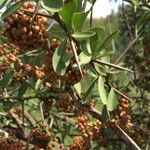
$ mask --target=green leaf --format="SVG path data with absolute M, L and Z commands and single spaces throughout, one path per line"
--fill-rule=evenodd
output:
M 43 80 L 40 79 L 39 78 L 35 84 L 35 90 L 37 91 L 40 87 L 42 83 Z
M 97 46 L 96 51 L 97 52 L 98 52 L 103 48 L 105 47 L 107 43 L 111 41 L 111 40 L 120 32 L 116 31 L 114 32 L 107 37 L 103 42 L 102 44 L 101 42 L 101 44 Z
M 0 5 L 1 5 L 6 1 L 8 0 L 0 0 Z
M 87 40 L 86 43 L 86 49 L 84 51 L 88 52 L 86 53 L 92 54 L 92 52 L 90 44 L 90 40 Z
M 56 12 L 60 11 L 63 6 L 63 0 L 41 0 L 41 6 L 48 11 L 52 12 Z
M 84 51 L 82 52 L 81 52 L 79 56 L 80 64 L 80 65 L 87 64 L 91 61 L 92 56 Z
M 92 52 L 96 52 L 95 51 L 99 43 L 101 38 L 103 37 L 104 33 L 104 29 L 100 27 L 93 27 L 95 28 L 91 28 L 89 31 L 95 32 L 96 34 L 90 38 L 90 45 Z
M 3 89 L 8 87 L 9 85 L 12 81 L 12 72 L 10 71 L 6 71 L 3 77 L 2 84 Z
M 98 78 L 95 78 L 91 83 L 84 95 L 82 99 L 82 103 L 84 104 L 88 102 L 90 100 L 88 98 L 91 92 L 95 85 L 95 83 L 96 83 Z
M 107 109 L 110 111 L 113 111 L 116 106 L 118 105 L 118 103 L 115 92 L 114 91 L 112 87 L 111 90 L 109 94 L 108 95 Z
M 80 82 L 74 85 L 75 90 L 79 93 L 77 94 L 81 94 L 82 91 L 81 84 Z
M 64 65 L 68 66 L 72 57 L 74 56 L 73 53 L 68 52 L 67 54 L 67 51 L 64 55 L 63 57 L 62 55 L 62 61 L 66 64 Z
M 122 87 L 127 87 L 130 81 L 131 82 L 132 81 L 131 74 L 127 72 L 120 72 L 118 76 L 119 78 L 120 85 L 124 86 Z
M 141 28 L 145 23 L 146 22 L 148 22 L 146 21 L 150 19 L 150 11 L 146 12 L 148 13 L 143 14 L 142 18 L 140 15 L 136 20 L 136 24 L 139 31 Z
M 53 67 L 55 72 L 59 75 L 64 75 L 65 74 L 67 65 L 68 65 L 70 64 L 63 61 L 64 59 L 64 55 L 66 54 L 66 50 L 67 40 L 64 40 L 60 46 L 55 50 L 52 60 Z
M 9 16 L 21 7 L 25 0 L 21 0 L 23 1 L 20 1 L 14 4 L 10 7 L 7 9 L 6 10 L 2 15 L 1 18 L 3 20 Z
M 83 10 L 82 7 L 82 2 L 84 1 L 80 0 L 76 0 L 77 4 L 77 10 L 75 11 L 82 11 Z
M 72 27 L 76 33 L 76 31 L 81 31 L 81 28 L 85 20 L 86 19 L 89 12 L 89 11 L 85 12 L 76 12 L 73 14 L 72 21 Z
M 102 117 L 101 117 L 103 122 L 106 122 L 109 118 L 108 110 L 106 105 L 104 105 L 102 111 Z
M 95 35 L 95 32 L 87 31 L 83 32 L 77 32 L 72 35 L 72 36 L 78 40 L 82 41 L 88 39 L 94 35 Z
M 92 4 L 94 4 L 96 1 L 97 0 L 87 0 Z
M 72 16 L 76 9 L 76 5 L 77 5 L 75 0 L 70 0 L 72 1 L 67 2 L 63 7 L 61 12 L 60 13 L 61 16 L 69 31 L 70 27 L 71 29 L 71 24 Z
M 26 81 L 30 86 L 32 89 L 33 90 L 35 91 L 35 82 L 34 78 L 28 78 Z
M 107 104 L 107 95 L 104 85 L 105 80 L 104 77 L 100 76 L 98 80 L 98 90 L 100 98 L 103 104 Z
M 27 82 L 23 82 L 20 87 L 18 93 L 18 98 L 20 98 L 21 99 L 26 92 L 28 88 L 28 83 Z
M 4 7 L 8 0 L 0 0 L 0 9 Z
M 72 139 L 70 136 L 66 135 L 65 134 L 64 141 L 64 145 L 66 146 L 70 146 Z

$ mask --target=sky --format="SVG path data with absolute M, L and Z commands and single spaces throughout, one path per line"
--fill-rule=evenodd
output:
M 120 0 L 116 2 L 114 1 L 116 0 L 112 0 L 110 3 L 110 0 L 97 0 L 94 6 L 93 11 L 93 17 L 96 18 L 105 17 L 111 13 L 112 9 L 116 12 L 117 12 L 119 4 L 121 3 L 121 0 Z M 86 9 L 88 10 L 90 8 L 90 4 L 88 4 Z
M 94 6 L 93 11 L 93 17 L 96 18 L 105 17 L 111 13 L 112 9 L 116 12 L 118 9 L 118 7 L 121 2 L 121 0 L 116 1 L 118 2 L 113 2 L 116 0 L 111 0 L 111 3 L 110 0 L 97 0 Z M 90 7 L 91 6 L 89 2 L 86 9 L 88 10 Z M 4 10 L 5 9 L 1 9 L 0 12 L 3 12 Z

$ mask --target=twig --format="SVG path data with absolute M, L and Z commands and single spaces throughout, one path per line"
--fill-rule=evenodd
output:
M 0 130 L 0 133 L 3 133 L 3 135 L 6 139 L 10 136 L 9 135 L 5 130 L 4 132 L 1 128 Z
M 80 106 L 80 99 L 79 101 L 78 96 L 77 98 L 74 92 L 70 86 L 70 85 L 67 84 L 66 87 L 66 91 L 68 91 L 70 95 L 73 100 L 74 105 L 77 110 L 79 110 Z
M 78 66 L 81 76 L 83 77 L 83 75 L 81 67 L 79 63 L 79 58 L 77 54 L 76 48 L 73 40 L 71 36 L 69 36 L 69 40 L 71 48 L 74 54 L 76 62 Z
M 23 132 L 25 132 L 25 120 L 24 115 L 25 109 L 24 100 L 21 99 L 21 103 L 22 111 L 21 110 L 22 114 L 22 124 Z
M 54 121 L 54 119 L 51 115 L 51 119 L 50 122 L 49 127 L 52 128 Z
M 30 96 L 22 97 L 22 100 L 26 100 L 35 99 L 41 99 L 48 98 L 57 99 L 59 98 L 55 95 L 51 95 L 49 96 Z M 19 98 L 16 96 L 11 96 L 13 97 L 9 96 L 11 97 L 0 97 L 0 102 L 3 102 L 5 100 L 16 100 Z
M 75 125 L 75 120 L 69 117 L 64 116 L 57 114 L 51 113 L 49 114 L 60 120 L 61 121 L 69 123 L 73 125 Z
M 95 118 L 99 120 L 100 120 L 100 119 L 102 115 L 102 113 L 93 107 L 92 106 L 89 110 L 89 113 Z
M 40 107 L 40 111 L 43 122 L 44 122 L 45 119 L 44 118 L 43 107 L 42 108 L 43 102 L 44 101 L 42 101 L 39 106 Z
M 3 116 L 7 116 L 7 113 L 1 112 L 0 111 L 0 115 Z
M 140 30 L 138 32 L 137 37 L 136 35 L 135 39 L 132 40 L 128 45 L 123 52 L 116 61 L 115 64 L 117 64 L 123 59 L 126 54 L 135 43 L 141 35 L 145 27 L 145 26 L 149 21 L 150 17 L 149 17 L 142 26 Z
M 25 116 L 23 117 L 27 119 L 30 124 L 34 127 L 36 126 L 36 122 L 29 113 L 19 107 L 18 107 L 22 113 L 23 116 Z M 13 117 L 14 121 L 18 124 L 16 125 L 19 125 L 20 128 L 22 124 L 23 126 L 24 122 L 25 121 L 20 121 L 19 117 L 18 116 L 18 115 L 13 112 L 14 108 L 12 108 L 8 113 L 7 115 L 6 113 L 6 116 L 8 116 L 8 114 L 10 115 L 12 119 Z
M 133 103 L 134 103 L 129 97 L 125 95 L 121 92 L 112 86 L 111 86 L 116 93 L 120 95 L 124 98 L 132 102 Z
M 100 64 L 106 65 L 117 69 L 124 70 L 129 72 L 134 73 L 134 71 L 120 66 L 116 65 L 111 63 L 105 62 L 101 60 L 95 59 L 97 60 L 91 60 L 94 62 Z
M 11 108 L 13 109 L 10 109 L 8 113 L 9 113 L 10 116 L 14 121 L 20 130 L 21 128 L 22 130 L 22 120 L 21 122 L 18 116 L 19 115 L 17 115 L 12 111 L 15 109 Z
M 93 21 L 93 4 L 92 4 L 90 17 L 90 29 L 92 27 Z
M 141 148 L 132 140 L 134 139 L 130 139 L 132 138 L 128 135 L 127 134 L 127 133 L 122 130 L 119 126 L 120 125 L 115 124 L 116 128 L 117 127 L 121 134 L 121 137 L 128 143 L 130 143 L 135 150 L 141 150 Z
M 39 15 L 45 17 L 54 19 L 52 15 L 45 14 L 43 13 L 38 13 L 37 11 L 36 15 Z M 34 11 L 33 11 L 26 9 L 21 9 L 19 10 L 26 12 L 24 13 L 29 13 L 34 14 Z
M 32 21 L 31 25 L 32 25 L 35 19 L 36 15 L 38 11 L 38 4 L 39 0 L 37 0 L 34 12 L 32 17 Z
M 24 117 L 28 120 L 30 124 L 34 127 L 36 126 L 36 122 L 33 118 L 28 112 L 24 111 Z
M 129 20 L 127 14 L 125 10 L 124 2 L 122 2 L 123 13 L 124 15 L 127 27 L 131 38 L 133 41 L 133 36 L 131 26 L 129 24 Z

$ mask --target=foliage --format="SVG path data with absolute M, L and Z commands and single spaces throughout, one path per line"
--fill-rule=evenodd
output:
M 104 148 L 109 149 L 120 149 L 120 147 L 127 149 L 130 145 L 135 148 L 139 149 L 146 146 L 142 139 L 143 138 L 136 126 L 132 123 L 130 113 L 129 115 L 130 98 L 126 96 L 128 91 L 126 87 L 131 88 L 134 82 L 131 77 L 134 73 L 134 68 L 128 69 L 116 63 L 112 63 L 117 55 L 115 50 L 122 44 L 117 29 L 119 25 L 102 28 L 98 26 L 90 27 L 84 27 L 88 15 L 91 11 L 96 1 L 89 1 L 92 6 L 88 11 L 85 11 L 85 5 L 89 2 L 86 0 L 56 0 L 50 1 L 46 0 L 36 1 L 20 1 L 14 2 L 6 0 L 0 2 L 0 4 L 7 4 L 8 9 L 2 14 L 1 18 L 3 21 L 2 28 L 5 30 L 1 32 L 0 43 L 0 116 L 1 123 L 0 130 L 5 136 L 0 137 L 0 145 L 9 149 L 13 147 L 13 149 L 38 149 L 42 148 L 47 149 L 67 149 L 74 150 L 79 149 L 83 150 Z M 133 0 L 131 7 L 139 7 L 140 11 L 144 5 L 148 10 L 150 5 Z M 139 21 L 134 24 L 139 26 L 139 31 L 143 31 L 143 26 L 147 26 L 147 22 Z M 118 18 L 113 14 L 105 20 L 102 20 L 103 26 L 107 20 L 110 22 L 115 18 L 118 24 Z M 147 20 L 150 12 L 145 12 L 144 16 Z M 8 142 L 13 139 L 17 142 Z

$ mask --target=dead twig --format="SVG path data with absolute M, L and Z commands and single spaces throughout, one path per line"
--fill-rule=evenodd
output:
M 135 142 L 134 140 L 133 142 L 133 140 L 125 131 L 121 129 L 122 128 L 118 126 L 120 125 L 115 124 L 115 125 L 120 132 L 120 134 L 118 135 L 122 136 L 120 137 L 124 139 L 123 140 L 130 144 L 134 150 L 141 150 L 141 149 Z
M 78 58 L 76 47 L 74 42 L 71 36 L 69 36 L 69 40 L 71 48 L 74 54 L 75 59 L 79 69 L 81 75 L 83 78 L 83 73 L 81 67 L 79 63 L 79 56 Z
M 91 60 L 94 62 L 100 64 L 106 65 L 112 67 L 116 69 L 118 69 L 126 71 L 133 73 L 134 73 L 134 71 L 123 67 L 119 66 L 118 65 L 107 62 L 105 62 L 101 60 L 95 59 L 97 60 Z

